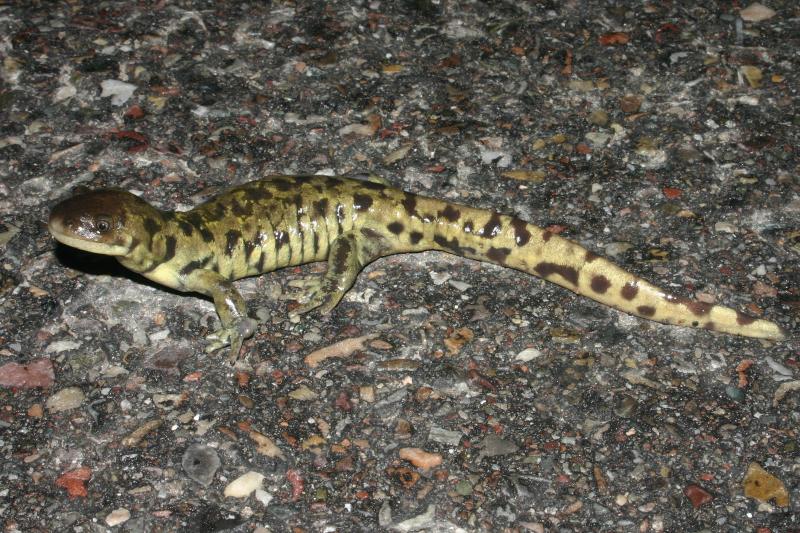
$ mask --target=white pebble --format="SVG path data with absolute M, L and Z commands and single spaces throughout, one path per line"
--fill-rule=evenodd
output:
M 535 348 L 528 348 L 523 350 L 516 355 L 515 359 L 521 361 L 526 362 L 537 358 L 542 355 L 541 351 Z
M 766 20 L 775 16 L 776 12 L 770 8 L 757 2 L 750 5 L 739 13 L 742 20 L 750 22 L 758 22 Z
M 79 387 L 69 387 L 59 391 L 48 398 L 46 404 L 47 409 L 53 412 L 67 411 L 78 407 L 84 402 L 85 396 Z
M 116 106 L 120 106 L 129 100 L 138 86 L 117 80 L 109 79 L 101 82 L 102 92 L 100 97 L 112 97 L 111 103 Z
M 245 498 L 255 491 L 260 489 L 265 476 L 255 471 L 250 471 L 237 478 L 226 486 L 224 490 L 224 497 Z
M 131 515 L 129 510 L 124 508 L 118 508 L 109 513 L 105 518 L 105 522 L 109 527 L 113 527 L 122 524 L 130 519 Z

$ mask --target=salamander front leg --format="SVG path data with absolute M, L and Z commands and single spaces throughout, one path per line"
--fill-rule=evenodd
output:
M 206 347 L 206 352 L 213 352 L 230 344 L 230 353 L 228 360 L 232 365 L 238 358 L 243 340 L 253 335 L 257 326 L 257 322 L 247 316 L 247 308 L 244 300 L 231 282 L 213 271 L 205 270 L 198 270 L 191 273 L 185 282 L 185 286 L 190 290 L 196 291 L 209 296 L 213 299 L 222 327 L 206 337 L 211 343 Z

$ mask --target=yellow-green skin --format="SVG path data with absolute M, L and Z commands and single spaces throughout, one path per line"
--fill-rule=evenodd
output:
M 60 203 L 52 210 L 48 227 L 55 238 L 65 244 L 92 252 L 115 256 L 122 265 L 154 281 L 180 291 L 197 292 L 212 297 L 223 327 L 213 335 L 209 351 L 231 344 L 231 360 L 237 359 L 243 340 L 254 333 L 257 323 L 248 317 L 245 303 L 232 281 L 267 272 L 283 267 L 327 260 L 329 270 L 309 289 L 307 301 L 293 313 L 298 315 L 319 307 L 324 314 L 332 310 L 353 284 L 360 270 L 368 263 L 387 254 L 439 250 L 520 270 L 543 278 L 616 309 L 655 321 L 777 341 L 785 337 L 780 327 L 770 321 L 753 318 L 732 309 L 672 295 L 573 242 L 517 218 L 412 194 L 375 181 L 323 176 L 272 176 L 233 188 L 187 212 L 160 211 L 131 193 L 118 190 L 100 190 L 77 195 Z

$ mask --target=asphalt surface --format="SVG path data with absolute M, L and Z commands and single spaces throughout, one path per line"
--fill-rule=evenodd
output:
M 794 2 L 771 2 L 768 8 L 725 3 L 706 8 L 694 2 L 665 3 L 412 1 L 382 2 L 86 2 L 19 2 L 0 7 L 0 516 L 4 531 L 551 531 L 555 532 L 800 531 L 800 343 L 800 217 L 798 77 L 800 70 L 800 11 Z M 228 186 L 276 173 L 375 174 L 406 190 L 514 214 L 573 240 L 676 293 L 776 320 L 791 336 L 774 343 L 660 325 L 625 315 L 523 273 L 435 252 L 386 258 L 369 265 L 333 314 L 288 320 L 294 281 L 324 270 L 313 264 L 236 282 L 261 325 L 235 368 L 203 350 L 203 337 L 216 326 L 211 302 L 159 288 L 104 258 L 58 246 L 46 231 L 49 208 L 78 187 L 121 187 L 165 209 L 187 209 Z

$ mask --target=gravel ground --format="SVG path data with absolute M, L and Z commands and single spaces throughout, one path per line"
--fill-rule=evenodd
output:
M 0 449 L 0 519 L 5 531 L 431 531 L 800 532 L 800 344 L 800 215 L 798 79 L 800 71 L 800 10 L 795 2 L 771 0 L 769 8 L 722 2 L 706 9 L 696 2 L 493 2 L 433 0 L 298 2 L 69 2 L 22 2 L 0 7 Z M 106 259 L 56 246 L 45 227 L 49 207 L 76 187 L 122 186 L 167 209 L 187 209 L 221 188 L 272 173 L 376 174 L 407 190 L 512 213 L 565 235 L 678 293 L 721 303 L 777 321 L 795 336 L 778 344 L 665 326 L 629 317 L 524 274 L 435 252 L 386 258 L 369 266 L 341 305 L 329 316 L 307 315 L 297 324 L 286 319 L 294 280 L 322 270 L 315 264 L 237 282 L 261 324 L 237 368 L 224 364 L 224 354 L 204 354 L 202 339 L 217 320 L 209 301 L 160 289 Z M 311 354 L 325 359 L 314 369 L 304 359 Z

